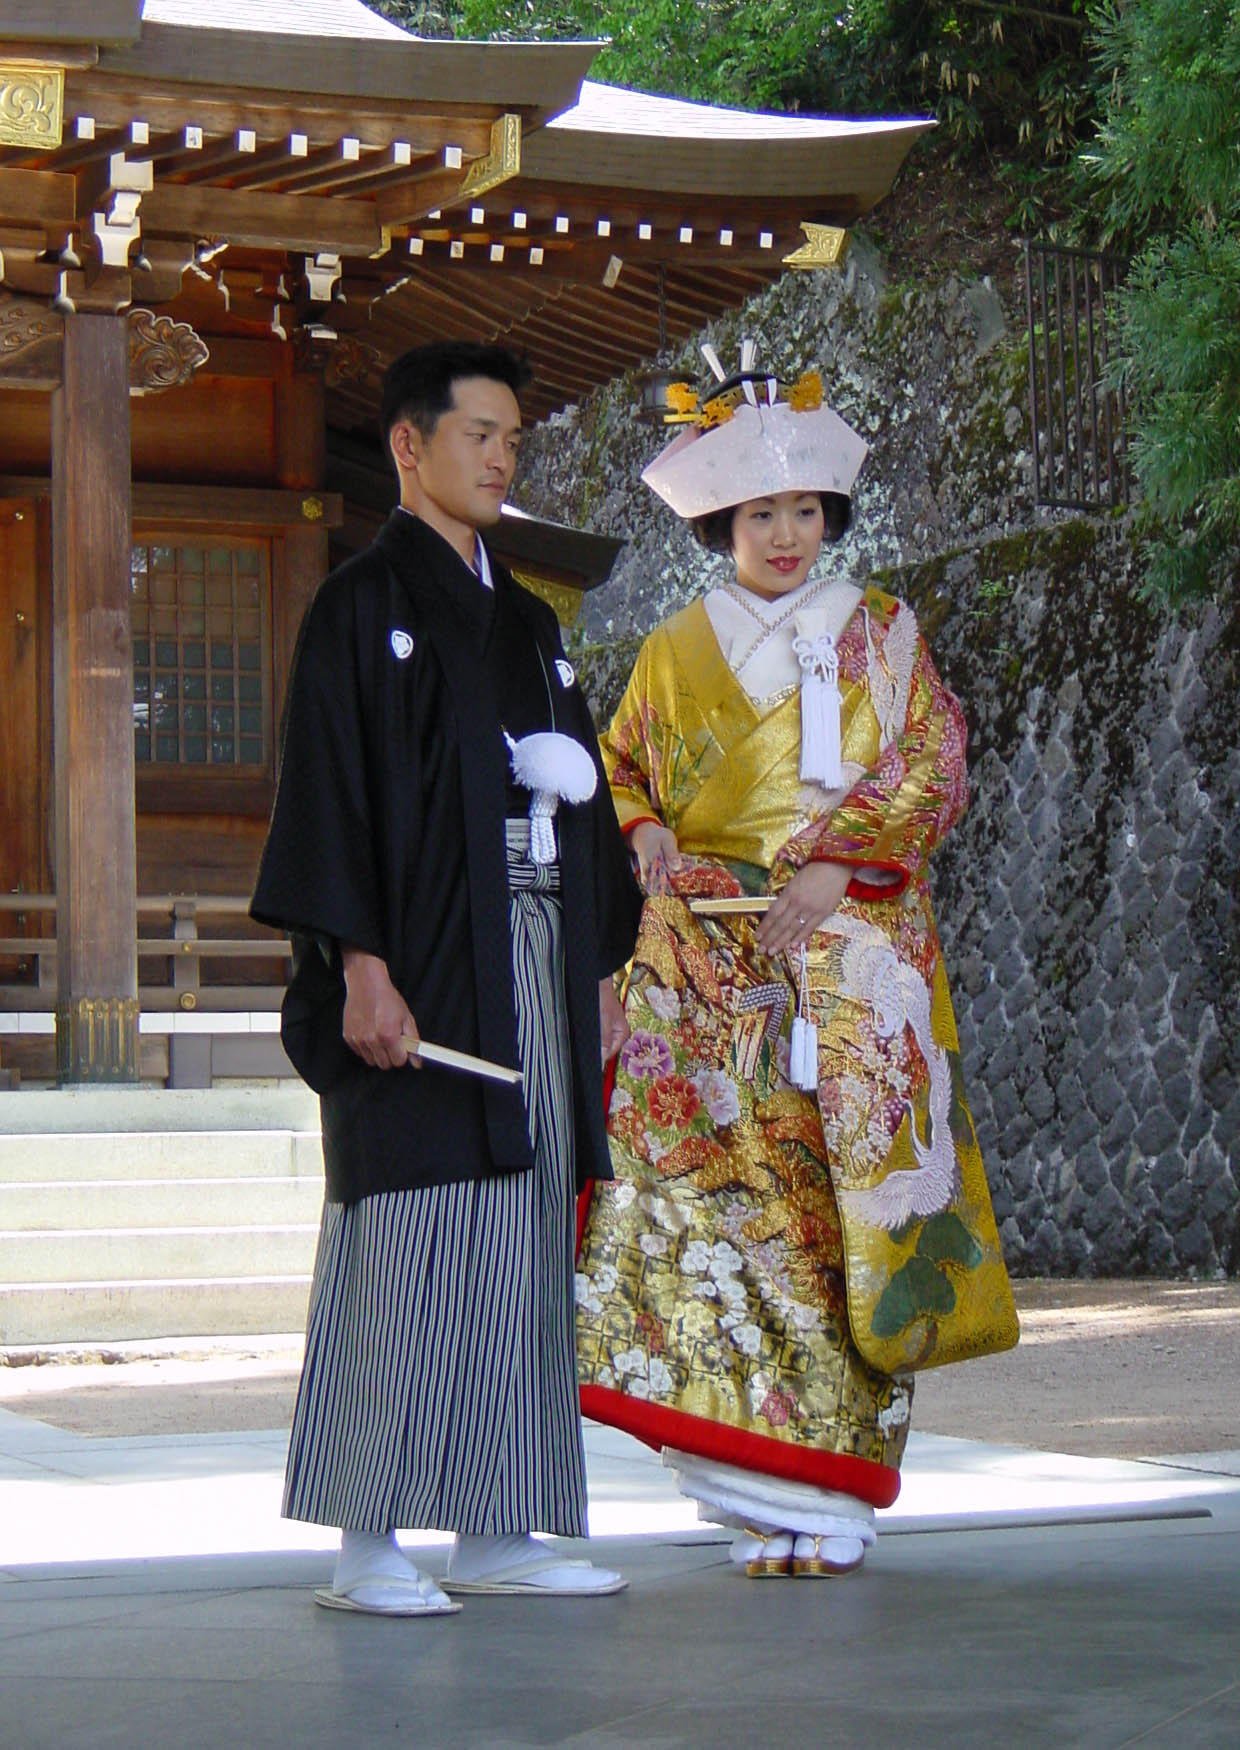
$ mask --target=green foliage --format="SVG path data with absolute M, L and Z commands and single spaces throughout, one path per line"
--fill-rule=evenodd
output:
M 1083 191 L 1104 241 L 1123 246 L 1139 245 L 1151 232 L 1179 224 L 1196 215 L 1209 225 L 1235 219 L 1240 186 L 1240 5 L 1236 0 L 1129 0 L 1108 0 L 1095 14 L 1095 51 L 1102 101 L 1096 140 L 1082 152 Z
M 1144 586 L 1150 597 L 1171 604 L 1234 590 L 1240 567 L 1240 112 L 1240 0 L 1127 0 L 1099 15 L 1097 62 L 1108 93 L 1096 141 L 1081 156 L 1094 225 L 1109 241 L 1136 250 L 1129 278 L 1114 302 L 1121 340 L 1114 370 L 1128 392 L 1134 470 L 1140 487 L 1148 563 Z
M 417 35 L 435 38 L 452 38 L 456 33 L 455 28 L 458 12 L 456 0 L 365 0 L 371 10 L 385 16 L 405 29 Z

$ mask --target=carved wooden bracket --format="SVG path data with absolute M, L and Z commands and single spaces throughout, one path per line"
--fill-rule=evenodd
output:
M 351 335 L 340 335 L 320 324 L 298 328 L 294 338 L 294 366 L 301 371 L 321 371 L 327 387 L 332 388 L 347 384 L 361 384 L 378 375 L 381 369 L 380 356 L 375 348 Z
M 129 311 L 130 394 L 135 395 L 153 394 L 187 383 L 209 358 L 209 348 L 190 325 L 142 308 Z
M 43 302 L 0 292 L 0 386 L 48 391 L 58 387 L 62 377 L 62 349 L 65 317 Z M 187 383 L 209 358 L 209 348 L 192 327 L 142 307 L 128 312 L 130 389 L 132 395 L 154 394 Z
M 0 385 L 41 389 L 53 388 L 61 379 L 63 320 L 43 302 L 0 293 Z

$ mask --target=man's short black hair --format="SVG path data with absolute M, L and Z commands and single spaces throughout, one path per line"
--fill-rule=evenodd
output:
M 453 406 L 453 385 L 457 380 L 480 377 L 506 384 L 517 397 L 533 375 L 525 361 L 505 346 L 451 340 L 430 343 L 408 350 L 392 363 L 384 376 L 380 420 L 385 444 L 396 421 L 407 420 L 429 439 L 441 415 Z
M 737 506 L 728 506 L 690 520 L 693 531 L 700 543 L 711 551 L 727 555 L 732 549 L 732 528 Z M 851 498 L 845 494 L 823 490 L 818 495 L 823 506 L 825 539 L 834 542 L 842 538 L 851 521 Z

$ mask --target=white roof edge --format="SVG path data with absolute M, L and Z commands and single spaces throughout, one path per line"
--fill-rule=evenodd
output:
M 642 135 L 655 138 L 803 141 L 922 130 L 934 124 L 934 117 L 857 118 L 790 115 L 734 109 L 636 91 L 584 79 L 578 104 L 546 125 L 551 129 L 578 133 Z

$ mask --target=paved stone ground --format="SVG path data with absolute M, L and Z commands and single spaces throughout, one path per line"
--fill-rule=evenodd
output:
M 1022 1323 L 1022 1343 L 1008 1354 L 924 1374 L 919 1378 L 913 1420 L 918 1431 L 1106 1459 L 1228 1450 L 1240 1446 L 1240 1283 L 1117 1281 L 1025 1281 L 1015 1284 Z M 284 1337 L 196 1344 L 124 1345 L 98 1350 L 0 1352 L 0 1406 L 76 1433 L 117 1437 L 278 1429 L 289 1425 L 299 1352 L 296 1338 Z

